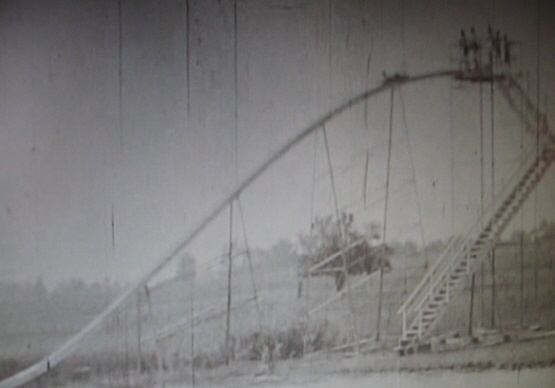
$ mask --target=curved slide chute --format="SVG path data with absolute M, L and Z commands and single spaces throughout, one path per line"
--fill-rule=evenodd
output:
M 88 334 L 101 325 L 108 316 L 112 313 L 170 262 L 181 254 L 190 243 L 198 235 L 228 206 L 252 183 L 257 179 L 275 162 L 287 153 L 290 149 L 333 118 L 348 109 L 382 92 L 394 87 L 435 78 L 456 76 L 457 71 L 436 71 L 415 76 L 397 75 L 386 78 L 380 86 L 369 90 L 350 99 L 329 112 L 304 129 L 273 154 L 241 183 L 191 231 L 187 237 L 167 256 L 161 260 L 147 272 L 132 286 L 125 291 L 100 314 L 75 335 L 50 354 L 34 364 L 10 377 L 0 381 L 0 388 L 15 388 L 27 383 L 48 372 L 75 351 Z

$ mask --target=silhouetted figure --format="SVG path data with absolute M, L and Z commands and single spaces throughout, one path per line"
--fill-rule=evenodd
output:
M 469 70 L 469 62 L 468 58 L 469 54 L 469 46 L 465 33 L 464 29 L 461 29 L 461 37 L 459 43 L 463 55 L 462 57 L 462 61 L 464 66 L 464 70 Z
M 493 70 L 494 65 L 501 57 L 501 44 L 500 33 L 498 29 L 495 34 L 491 26 L 492 25 L 488 25 L 488 34 L 491 45 L 489 56 L 491 69 Z
M 474 27 L 471 27 L 471 35 L 469 45 L 470 50 L 473 54 L 474 65 L 475 69 L 476 70 L 480 69 L 480 57 L 479 52 L 481 48 L 478 42 L 478 41 Z

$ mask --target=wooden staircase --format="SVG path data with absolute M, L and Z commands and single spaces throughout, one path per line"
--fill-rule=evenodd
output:
M 549 167 L 555 160 L 555 136 L 549 132 L 546 117 L 537 110 L 513 77 L 507 76 L 500 84 L 500 89 L 510 105 L 516 110 L 519 117 L 524 123 L 528 131 L 537 135 L 537 143 L 527 152 L 525 160 L 503 188 L 495 197 L 483 213 L 462 238 L 452 239 L 440 257 L 429 270 L 398 311 L 402 318 L 402 335 L 396 350 L 402 355 L 415 352 L 420 344 L 425 341 L 446 310 L 448 304 L 462 289 L 470 274 L 474 273 L 492 249 L 504 229 L 540 181 Z M 515 101 L 523 101 L 522 107 L 518 107 Z

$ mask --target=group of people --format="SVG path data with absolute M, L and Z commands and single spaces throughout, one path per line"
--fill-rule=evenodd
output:
M 499 29 L 494 33 L 492 28 L 488 25 L 488 37 L 487 41 L 489 42 L 488 62 L 484 62 L 482 58 L 482 45 L 476 34 L 475 28 L 471 26 L 469 38 L 467 36 L 464 29 L 461 30 L 461 35 L 459 45 L 462 55 L 462 60 L 463 70 L 468 71 L 472 71 L 493 70 L 495 64 L 503 64 L 510 67 L 512 58 L 511 53 L 511 48 L 515 42 L 508 40 L 506 33 L 502 38 Z

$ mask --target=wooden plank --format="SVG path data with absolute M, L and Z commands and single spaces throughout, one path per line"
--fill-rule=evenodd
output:
M 331 297 L 326 301 L 310 310 L 307 313 L 307 315 L 311 315 L 320 310 L 324 308 L 331 303 L 342 297 L 346 294 L 348 290 L 343 290 L 338 292 Z M 376 271 L 366 276 L 350 286 L 351 290 L 359 287 L 367 282 L 371 279 L 373 274 L 379 274 L 380 271 Z
M 313 266 L 309 269 L 309 273 L 312 274 L 316 270 L 322 267 L 336 258 L 340 256 L 348 251 L 353 248 L 359 245 L 364 241 L 365 241 L 365 238 L 360 238 L 362 239 L 357 240 L 346 247 L 325 259 L 321 262 Z

